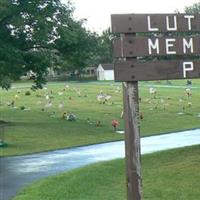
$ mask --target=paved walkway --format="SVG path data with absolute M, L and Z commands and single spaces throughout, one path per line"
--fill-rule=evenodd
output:
M 124 144 L 123 140 L 118 142 L 114 142 L 87 146 L 54 151 L 44 153 L 40 153 L 31 155 L 11 157 L 0 158 L 0 200 L 8 200 L 12 198 L 21 188 L 35 180 L 42 178 L 71 170 L 75 168 L 87 165 L 93 163 L 101 161 L 105 161 L 118 158 L 124 158 Z M 157 136 L 146 137 L 141 139 L 141 148 L 142 154 L 150 153 L 158 151 L 193 145 L 200 144 L 200 129 L 195 130 L 187 131 Z

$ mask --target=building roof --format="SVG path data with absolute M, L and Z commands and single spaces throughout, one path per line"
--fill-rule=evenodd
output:
M 104 70 L 114 70 L 114 65 L 112 64 L 100 64 Z

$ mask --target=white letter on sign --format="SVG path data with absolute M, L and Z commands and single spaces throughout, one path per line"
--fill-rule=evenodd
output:
M 173 51 L 169 49 L 172 47 L 174 47 L 173 41 L 174 42 L 177 40 L 173 38 L 170 39 L 166 39 L 166 53 L 169 54 L 176 54 L 176 51 Z M 170 42 L 171 42 L 171 43 L 170 44 Z
M 183 62 L 183 77 L 186 78 L 186 73 L 189 71 L 193 71 L 194 70 L 194 66 L 193 62 Z
M 187 15 L 183 17 L 188 19 L 188 30 L 191 30 L 192 28 L 191 23 L 191 19 L 194 19 L 194 15 Z
M 183 39 L 183 53 L 184 51 L 185 55 L 187 50 L 185 49 L 190 49 L 190 52 L 193 53 L 194 52 L 193 47 L 193 38 L 191 38 L 190 37 L 189 42 L 184 38 Z
M 150 16 L 147 16 L 148 26 L 148 31 L 158 31 L 160 29 L 156 28 L 152 28 L 151 25 L 151 20 Z
M 169 16 L 166 16 L 166 20 L 167 28 L 168 31 L 177 31 L 177 18 L 178 17 L 174 16 L 174 26 L 172 27 L 170 27 L 169 18 Z
M 152 49 L 156 49 L 157 54 L 159 54 L 159 42 L 158 38 L 156 39 L 154 45 L 151 39 L 148 39 L 148 45 L 149 53 L 151 56 L 152 52 Z

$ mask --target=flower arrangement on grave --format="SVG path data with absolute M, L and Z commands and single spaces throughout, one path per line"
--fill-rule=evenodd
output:
M 115 91 L 115 93 L 120 93 L 121 92 L 121 88 L 119 87 L 117 87 Z
M 188 107 L 192 107 L 192 102 L 188 102 Z
M 91 118 L 87 118 L 87 123 L 92 124 L 91 120 L 89 119 Z
M 186 88 L 185 92 L 188 98 L 190 98 L 192 96 L 192 92 L 190 88 Z
M 185 110 L 184 99 L 182 96 L 180 99 L 179 97 L 179 106 L 180 104 L 181 111 L 176 114 L 180 115 L 183 115 Z
M 78 97 L 81 97 L 81 92 L 77 90 L 76 92 Z
M 55 118 L 55 114 L 56 114 L 54 110 L 53 112 L 52 112 L 48 114 L 50 116 L 48 117 Z
M 110 100 L 112 96 L 110 95 L 105 94 L 101 93 L 97 95 L 97 100 L 100 104 L 104 104 Z
M 31 94 L 31 92 L 30 91 L 26 91 L 25 94 L 25 96 L 30 96 Z
M 41 98 L 42 96 L 42 95 L 38 93 L 37 92 L 36 97 Z
M 119 121 L 117 120 L 112 120 L 112 123 L 111 123 L 114 129 L 114 131 L 116 131 L 118 126 L 119 126 Z
M 52 107 L 52 105 L 53 105 L 51 100 L 49 100 L 45 106 L 45 107 L 49 108 L 47 107 Z
M 96 123 L 96 127 L 101 127 L 102 125 L 101 126 L 101 121 L 98 120 Z
M 144 115 L 145 114 L 141 113 L 139 115 L 140 120 L 143 120 L 144 119 Z
M 64 112 L 62 114 L 62 119 L 66 119 L 67 118 L 67 114 L 68 113 Z
M 155 88 L 151 87 L 150 89 L 149 87 L 149 91 L 151 98 L 155 98 L 154 99 L 156 98 L 157 90 Z
M 87 118 L 87 123 L 91 124 L 89 123 L 91 123 L 90 118 Z
M 15 100 L 18 100 L 19 98 L 19 96 L 17 94 L 14 96 Z
M 15 99 L 14 101 L 13 99 L 9 105 L 10 106 L 13 108 L 15 107 Z
M 47 95 L 45 96 L 46 100 L 49 100 L 49 98 L 50 100 L 49 95 Z
M 20 106 L 20 110 L 25 110 L 27 108 L 24 106 Z
M 62 102 L 60 102 L 60 104 L 58 106 L 60 109 L 64 107 L 64 103 Z
M 68 114 L 66 118 L 67 120 L 68 121 L 76 121 L 77 118 L 75 114 L 71 113 L 69 115 Z
M 65 88 L 68 89 L 69 87 L 69 85 L 65 85 Z
M 49 96 L 49 99 L 54 99 L 54 97 L 51 93 Z

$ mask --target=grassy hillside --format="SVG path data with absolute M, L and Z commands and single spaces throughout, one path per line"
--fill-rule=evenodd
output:
M 25 83 L 19 84 L 15 84 L 13 89 L 8 91 L 0 90 L 0 119 L 7 122 L 4 136 L 8 146 L 0 149 L 0 156 L 15 155 L 31 153 L 82 145 L 123 139 L 124 136 L 114 132 L 111 123 L 113 119 L 117 119 L 120 123 L 119 129 L 123 129 L 123 121 L 121 114 L 123 108 L 121 84 L 112 82 L 103 82 L 81 83 L 72 82 L 66 83 L 50 83 L 43 90 L 33 91 L 29 89 L 30 85 Z M 164 82 L 145 82 L 140 84 L 140 96 L 141 100 L 140 105 L 141 118 L 143 118 L 140 122 L 142 136 L 146 136 L 187 129 L 200 128 L 200 106 L 199 102 L 200 96 L 200 82 L 197 80 L 193 82 L 192 96 L 188 97 L 185 90 L 186 86 L 184 81 L 179 81 L 172 82 L 172 87 Z M 62 118 L 64 112 L 68 114 L 71 112 L 77 116 L 77 120 L 73 122 L 68 121 Z M 101 93 L 112 96 L 105 104 L 98 102 L 97 97 Z M 155 95 L 151 95 L 149 91 L 151 87 L 155 87 L 157 91 Z

